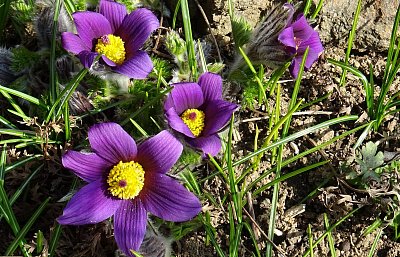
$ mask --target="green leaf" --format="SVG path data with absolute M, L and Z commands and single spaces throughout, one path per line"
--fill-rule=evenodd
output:
M 376 144 L 372 142 L 368 142 L 365 146 L 362 147 L 361 152 L 361 158 L 356 158 L 356 161 L 360 166 L 361 171 L 363 180 L 368 180 L 370 179 L 379 180 L 379 176 L 375 171 L 375 169 L 382 165 L 384 162 L 384 154 L 381 152 L 377 152 L 377 146 Z

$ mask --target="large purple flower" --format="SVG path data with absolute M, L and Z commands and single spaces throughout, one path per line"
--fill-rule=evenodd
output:
M 65 49 L 72 53 L 77 55 L 85 67 L 89 69 L 97 55 L 102 54 L 101 60 L 114 71 L 132 78 L 139 79 L 145 79 L 153 67 L 152 61 L 146 52 L 140 50 L 143 44 L 154 30 L 159 27 L 159 21 L 151 11 L 143 8 L 140 8 L 128 14 L 125 6 L 116 2 L 105 0 L 100 0 L 99 13 L 89 11 L 77 12 L 72 15 L 77 29 L 77 35 L 70 32 L 66 32 L 62 33 L 62 44 Z
M 305 68 L 306 70 L 310 68 L 314 62 L 316 62 L 320 55 L 324 49 L 320 40 L 318 32 L 313 29 L 308 23 L 306 19 L 303 14 L 299 14 L 296 21 L 291 24 L 281 32 L 278 38 L 281 43 L 285 45 L 287 50 L 290 54 L 294 56 L 290 68 L 291 75 L 295 78 L 297 78 L 299 71 L 300 65 L 305 51 L 308 46 L 309 50 L 305 64 Z
M 200 150 L 205 154 L 209 154 L 214 156 L 221 150 L 221 141 L 217 133 L 221 130 L 231 117 L 233 112 L 237 109 L 238 105 L 222 100 L 222 79 L 219 75 L 207 72 L 200 76 L 198 83 L 193 83 L 189 82 L 173 84 L 173 89 L 165 101 L 164 108 L 166 118 L 170 127 L 184 135 L 185 141 L 195 148 Z
M 191 193 L 175 180 L 165 174 L 180 157 L 183 147 L 181 143 L 165 130 L 136 147 L 135 141 L 117 123 L 101 123 L 90 128 L 88 137 L 93 153 L 84 153 L 73 151 L 69 151 L 62 157 L 63 166 L 70 169 L 78 176 L 89 183 L 77 192 L 69 202 L 64 210 L 63 215 L 57 219 L 60 224 L 80 225 L 100 222 L 114 215 L 114 232 L 117 245 L 129 256 L 134 256 L 130 253 L 130 249 L 138 250 L 146 233 L 147 211 L 165 220 L 179 222 L 191 219 L 201 211 L 201 205 L 197 197 Z

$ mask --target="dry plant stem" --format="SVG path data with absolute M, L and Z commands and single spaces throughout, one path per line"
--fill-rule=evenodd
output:
M 243 208 L 244 213 L 246 214 L 251 221 L 257 228 L 260 232 L 266 239 L 278 252 L 284 256 L 287 256 L 287 253 L 273 242 L 262 229 L 253 218 L 245 208 Z
M 208 19 L 203 9 L 198 1 L 199 0 L 195 0 L 196 3 L 206 23 L 209 30 L 211 36 L 213 40 L 216 47 L 217 52 L 219 59 L 219 60 L 221 63 L 223 62 L 220 51 L 217 41 L 213 33 Z
M 158 34 L 155 45 L 153 48 L 153 51 L 157 49 L 158 47 L 159 42 L 161 34 L 161 30 L 159 28 L 158 30 Z M 160 27 L 162 27 L 163 21 L 163 10 L 164 12 L 163 8 L 164 4 L 162 0 L 161 3 L 161 12 L 160 23 Z
M 252 195 L 249 191 L 246 196 L 247 196 L 247 200 L 249 208 L 249 212 L 252 218 L 255 220 L 255 215 L 253 206 Z M 253 222 L 252 224 L 252 230 L 253 228 L 255 238 L 258 243 L 259 239 L 260 232 L 257 227 Z

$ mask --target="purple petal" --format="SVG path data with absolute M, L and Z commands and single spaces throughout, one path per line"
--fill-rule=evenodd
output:
M 320 40 L 318 32 L 314 31 L 314 32 L 311 36 L 307 41 L 302 42 L 298 49 L 298 53 L 299 55 L 303 55 L 308 45 L 309 51 L 307 57 L 305 65 L 306 68 L 310 68 L 314 62 L 316 62 L 319 57 L 319 56 L 323 51 L 324 49 Z
M 83 51 L 86 50 L 86 51 L 90 51 L 91 49 L 87 47 L 81 39 L 76 35 L 70 32 L 63 32 L 61 36 L 62 44 L 63 48 L 68 51 L 74 54 L 78 54 Z
M 299 71 L 300 69 L 300 65 L 302 60 L 302 56 L 296 56 L 293 60 L 289 68 L 290 73 L 292 77 L 296 79 L 298 76 Z
M 98 13 L 87 11 L 82 12 L 77 12 L 73 14 L 73 16 L 77 31 L 79 36 L 87 47 L 87 48 L 92 49 L 94 48 L 94 44 L 96 43 L 98 38 L 105 35 L 112 34 L 113 32 L 111 28 L 110 22 L 102 15 Z
M 193 134 L 189 128 L 183 121 L 173 108 L 171 108 L 165 112 L 165 115 L 168 122 L 168 125 L 173 129 L 191 138 L 195 138 L 194 134 Z
M 213 156 L 217 155 L 220 151 L 222 146 L 221 145 L 221 140 L 217 134 L 216 134 L 209 136 L 205 137 L 201 137 L 193 139 L 188 139 L 187 142 L 194 148 L 201 150 L 203 153 L 203 157 L 207 157 L 208 153 L 212 156 Z
M 124 75 L 128 76 L 129 78 L 140 79 L 145 79 L 151 71 L 153 69 L 153 65 L 151 60 L 147 53 L 143 51 L 139 50 L 138 50 L 135 55 L 131 56 L 130 59 L 125 60 L 122 65 L 117 66 L 113 68 L 113 70 Z
M 103 16 L 107 18 L 111 25 L 112 31 L 116 31 L 120 26 L 123 20 L 127 14 L 127 10 L 125 6 L 119 3 L 112 1 L 105 0 L 101 0 L 99 6 L 99 13 L 103 15 Z
M 204 99 L 205 102 L 215 100 L 221 100 L 222 98 L 222 79 L 220 75 L 208 72 L 201 75 L 198 81 L 198 83 L 200 86 L 202 90 Z
M 159 27 L 159 22 L 155 15 L 151 11 L 144 8 L 138 8 L 125 17 L 121 25 L 114 34 L 120 36 L 125 43 L 125 47 L 127 52 L 127 58 L 131 58 L 131 55 L 135 55 L 136 51 L 140 49 L 144 43 L 149 37 L 152 32 Z
M 302 41 L 307 41 L 314 32 L 314 29 L 309 25 L 306 19 L 303 14 L 299 14 L 296 21 L 289 26 L 293 28 L 293 30 L 294 36 Z
M 62 163 L 65 168 L 72 170 L 74 174 L 78 176 L 87 182 L 92 182 L 102 178 L 104 174 L 112 165 L 112 164 L 100 157 L 94 153 L 83 153 L 75 151 L 69 151 L 62 156 Z
M 90 144 L 92 148 L 99 156 L 114 164 L 118 163 L 120 161 L 127 162 L 131 161 L 135 159 L 137 153 L 137 149 L 136 144 L 132 137 L 119 125 L 115 123 L 110 122 L 108 123 L 103 123 L 97 124 L 93 126 L 89 129 L 88 135 Z
M 85 186 L 76 193 L 69 202 L 65 208 L 62 216 L 57 219 L 60 224 L 67 225 L 65 224 L 74 225 L 80 225 L 100 222 L 108 218 L 113 215 L 120 205 L 122 201 L 118 199 L 110 197 L 108 195 L 103 181 L 100 179 L 89 184 Z
M 167 131 L 165 130 L 145 141 L 138 146 L 138 152 L 137 156 L 136 161 L 142 165 L 144 170 L 145 170 L 146 174 L 153 173 L 159 173 L 163 174 L 169 171 L 179 158 L 182 152 L 183 148 L 182 144 L 172 135 Z
M 89 69 L 92 65 L 94 61 L 98 54 L 98 53 L 88 51 L 84 50 L 86 51 L 83 51 L 78 54 L 78 58 L 79 58 L 84 67 Z
M 222 100 L 215 100 L 207 103 L 204 109 L 205 117 L 205 126 L 202 135 L 206 136 L 211 135 L 216 133 L 227 124 L 231 117 L 233 112 L 238 108 L 238 105 Z
M 132 256 L 131 250 L 137 251 L 140 247 L 146 232 L 147 218 L 147 213 L 140 199 L 130 200 L 122 201 L 121 206 L 117 210 L 114 217 L 114 231 L 115 239 L 119 248 L 128 256 Z
M 294 49 L 296 49 L 296 43 L 294 39 L 294 35 L 293 28 L 291 27 L 287 27 L 289 28 L 286 28 L 279 34 L 278 39 L 283 45 L 290 47 Z
M 158 217 L 168 221 L 178 222 L 190 220 L 198 214 L 201 210 L 201 204 L 198 198 L 194 194 L 190 192 L 183 186 L 173 179 L 165 175 L 159 174 L 152 174 L 147 178 L 147 185 L 145 179 L 145 188 L 140 195 L 146 210 Z
M 185 110 L 193 108 L 197 108 L 201 106 L 204 102 L 203 93 L 199 85 L 195 83 L 185 82 L 187 83 L 179 83 L 173 84 L 174 87 L 171 92 L 169 96 L 173 99 L 175 110 L 178 115 L 181 115 Z
M 107 57 L 104 55 L 101 56 L 102 59 L 108 66 L 113 67 L 117 66 L 117 64 L 112 61 Z

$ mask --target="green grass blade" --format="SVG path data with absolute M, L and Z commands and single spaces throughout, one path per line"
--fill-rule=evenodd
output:
M 336 253 L 334 240 L 331 232 L 328 232 L 327 236 L 328 240 L 328 243 L 330 251 L 332 257 L 336 257 Z M 329 226 L 329 222 L 328 217 L 326 213 L 324 213 L 324 224 L 326 229 L 328 229 L 330 225 Z
M 377 247 L 379 240 L 381 237 L 383 233 L 383 229 L 379 229 L 377 234 L 375 238 L 372 246 L 368 254 L 368 257 L 373 257 L 375 255 L 375 251 Z
M 307 232 L 309 241 L 310 249 L 310 257 L 314 257 L 314 251 L 313 246 L 314 248 L 313 241 L 313 237 L 311 228 L 311 224 L 308 224 Z
M 39 99 L 29 95 L 13 89 L 5 87 L 0 85 L 0 92 L 5 92 L 19 97 L 25 100 L 42 108 L 46 110 L 48 110 L 48 106 L 45 104 L 40 100 Z
M 57 98 L 58 92 L 57 72 L 56 71 L 56 51 L 58 27 L 58 20 L 60 12 L 61 4 L 61 0 L 55 0 L 54 2 L 55 6 L 54 17 L 53 15 L 52 34 L 51 42 L 50 55 L 49 65 L 50 77 L 50 91 L 49 89 L 50 97 L 50 104 L 53 105 Z
M 87 73 L 89 69 L 83 69 L 71 80 L 58 96 L 56 100 L 54 102 L 47 116 L 46 121 L 47 122 L 49 122 L 54 113 L 58 105 L 58 109 L 56 113 L 55 118 L 57 118 L 61 112 L 65 103 L 68 103 L 68 101 L 71 96 L 75 90 L 79 85 L 79 83 L 84 77 Z M 95 61 L 99 60 L 97 59 L 102 55 L 100 55 L 96 57 Z
M 353 21 L 352 28 L 350 32 L 348 40 L 348 44 L 346 52 L 345 61 L 345 62 L 343 63 L 348 64 L 349 59 L 353 43 L 357 26 L 358 21 L 361 8 L 362 0 L 358 0 L 358 2 L 356 10 Z M 342 73 L 339 85 L 339 87 L 343 86 L 345 82 L 347 70 L 343 70 Z
M 13 110 L 7 110 L 13 114 L 18 116 L 24 119 L 28 119 L 27 115 L 24 112 L 12 97 L 5 91 L 0 91 L 2 94 L 7 100 L 15 110 L 16 112 L 11 111 Z
M 14 235 L 18 235 L 19 231 L 20 231 L 20 227 L 12 209 L 4 187 L 4 180 L 0 180 L 0 202 L 2 206 L 2 211 L 4 211 L 3 215 L 6 216 L 11 229 L 13 231 Z M 19 242 L 18 243 L 24 256 L 27 257 L 31 256 L 29 254 L 24 247 L 25 243 L 23 240 L 19 240 Z
M 6 159 L 7 145 L 8 144 L 5 144 L 2 146 L 2 150 L 0 158 L 0 180 L 4 180 L 5 174 Z
M 310 0 L 307 0 L 305 4 L 305 6 L 303 10 L 303 13 L 306 18 L 308 14 L 312 3 L 314 1 Z
M 19 232 L 18 234 L 13 241 L 6 250 L 5 255 L 13 255 L 14 252 L 20 243 L 24 238 L 24 237 L 38 218 L 39 218 L 40 215 L 44 210 L 48 203 L 50 199 L 50 197 L 43 202 L 33 214 L 25 225 Z
M 316 18 L 322 8 L 324 1 L 325 0 L 319 0 L 318 4 L 315 11 L 314 12 L 311 17 L 312 20 Z
M 2 116 L 0 116 L 0 123 L 4 124 L 7 128 L 12 129 L 17 129 L 17 127 L 5 118 Z
M 180 0 L 181 6 L 181 10 L 183 22 L 185 38 L 187 45 L 188 61 L 191 72 L 193 76 L 194 81 L 197 81 L 198 74 L 197 67 L 197 63 L 192 32 L 189 9 L 188 4 L 188 0 Z

